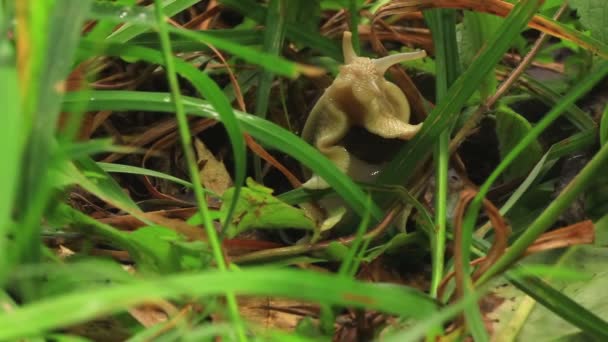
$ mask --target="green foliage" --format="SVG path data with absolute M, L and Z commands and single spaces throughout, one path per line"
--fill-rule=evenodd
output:
M 499 144 L 500 155 L 504 158 L 521 139 L 528 134 L 532 126 L 525 118 L 506 106 L 501 106 L 496 113 L 496 131 Z M 527 175 L 529 172 L 540 159 L 542 155 L 542 147 L 538 141 L 533 141 L 508 167 L 505 171 L 504 176 L 506 180 L 515 179 Z
M 187 242 L 183 236 L 172 230 L 161 226 L 146 226 L 125 235 L 131 243 L 129 250 L 130 254 L 134 259 L 139 270 L 153 274 L 165 274 L 183 271 L 189 271 L 205 269 L 209 264 L 211 255 L 209 254 L 207 244 L 200 241 Z
M 320 70 L 299 63 L 337 71 L 342 58 L 339 42 L 318 32 L 328 17 L 336 21 L 322 28 L 334 35 L 348 25 L 355 38 L 354 45 L 370 55 L 373 45 L 356 38 L 367 37 L 370 22 L 380 30 L 400 27 L 399 15 L 385 18 L 384 28 L 368 16 L 388 1 L 336 0 L 219 0 L 243 16 L 242 24 L 197 31 L 168 25 L 166 16 L 179 22 L 203 9 L 205 3 L 193 0 L 157 0 L 155 5 L 138 6 L 134 0 L 100 1 L 21 1 L 0 3 L 0 99 L 5 113 L 0 132 L 3 165 L 0 181 L 0 307 L 0 340 L 83 340 L 60 332 L 74 324 L 120 313 L 136 305 L 163 298 L 180 305 L 187 303 L 202 304 L 210 312 L 178 315 L 168 323 L 147 329 L 137 323 L 133 340 L 182 338 L 193 341 L 214 337 L 248 340 L 234 295 L 288 297 L 321 305 L 323 326 L 334 327 L 336 315 L 328 308 L 374 310 L 411 320 L 405 325 L 395 323 L 387 340 L 433 339 L 449 321 L 465 312 L 468 332 L 479 342 L 487 339 L 484 323 L 476 304 L 489 288 L 475 287 L 465 279 L 462 298 L 438 310 L 437 288 L 451 263 L 446 248 L 453 233 L 446 229 L 451 217 L 447 211 L 451 129 L 496 92 L 496 74 L 503 76 L 511 70 L 497 65 L 506 50 L 525 52 L 532 42 L 520 33 L 533 13 L 552 16 L 562 1 L 510 1 L 517 5 L 506 19 L 467 10 L 462 18 L 446 8 L 423 12 L 433 35 L 435 56 L 410 66 L 435 79 L 437 103 L 417 137 L 406 143 L 381 174 L 381 183 L 400 186 L 358 185 L 293 133 L 270 121 L 275 90 L 294 107 L 308 107 L 312 81 L 299 75 Z M 564 23 L 547 21 L 567 34 L 560 42 L 550 42 L 535 61 L 553 64 L 555 51 L 568 47 L 574 54 L 565 60 L 566 73 L 556 81 L 537 81 L 524 74 L 496 110 L 496 131 L 502 159 L 486 181 L 465 220 L 462 248 L 467 279 L 469 250 L 482 256 L 491 240 L 473 236 L 480 200 L 503 172 L 503 180 L 525 179 L 496 202 L 517 235 L 504 256 L 482 277 L 477 286 L 506 270 L 505 279 L 539 303 L 521 320 L 521 339 L 553 338 L 606 338 L 605 275 L 607 179 L 603 174 L 608 156 L 608 106 L 598 123 L 574 103 L 608 73 L 607 63 L 590 57 L 593 52 L 606 57 L 608 5 L 596 0 L 571 0 L 570 5 L 580 17 L 566 16 Z M 220 120 L 229 136 L 224 146 L 231 147 L 235 186 L 223 194 L 220 211 L 207 209 L 206 199 L 220 197 L 201 187 L 195 159 L 187 160 L 191 180 L 134 165 L 95 162 L 90 155 L 113 151 L 125 153 L 140 152 L 101 138 L 75 142 L 81 114 L 99 110 L 115 111 L 114 116 L 146 122 L 155 115 L 177 115 L 185 155 L 191 152 L 188 116 Z M 360 219 L 343 242 L 343 232 L 335 230 L 317 242 L 252 252 L 240 260 L 272 260 L 274 267 L 237 269 L 224 264 L 224 252 L 214 229 L 221 224 L 228 239 L 254 229 L 297 229 L 315 232 L 314 222 L 296 205 L 336 192 Z M 205 223 L 207 239 L 188 237 L 175 228 L 153 224 L 134 201 L 140 193 L 129 193 L 108 173 L 120 173 L 164 179 L 196 192 L 200 212 L 189 223 Z M 565 253 L 563 266 L 550 263 L 515 265 L 522 252 L 583 193 L 587 215 L 596 219 L 597 245 L 574 248 Z M 244 131 L 275 155 L 287 154 L 328 181 L 332 189 L 315 193 L 297 189 L 274 197 L 272 189 L 248 180 L 239 194 L 247 173 Z M 67 75 L 83 60 L 97 68 L 110 62 L 126 69 L 146 63 L 155 75 L 168 76 L 170 92 L 155 78 L 154 91 L 130 90 L 63 92 Z M 430 249 L 433 260 L 432 282 L 427 295 L 406 285 L 370 284 L 353 279 L 361 263 L 421 255 L 412 262 L 426 263 Z M 557 198 L 552 200 L 560 159 L 582 151 L 591 160 Z M 211 46 L 229 55 L 228 60 L 253 115 L 232 109 L 238 89 L 227 83 L 227 70 L 217 67 Z M 112 248 L 127 251 L 138 273 L 135 277 L 123 271 L 119 261 L 89 257 L 90 248 Z M 388 206 L 404 205 L 409 213 L 398 231 L 387 225 L 378 236 L 368 225 L 381 221 Z M 534 126 L 513 110 L 521 99 L 538 99 L 550 108 Z M 566 138 L 543 151 L 537 139 L 563 111 L 567 120 L 561 124 Z M 338 275 L 281 268 L 286 265 L 342 261 Z M 427 207 L 426 178 L 430 153 L 435 153 L 434 211 Z M 102 213 L 118 220 L 140 220 L 139 228 L 131 232 L 122 231 L 93 217 Z M 306 340 L 302 335 L 252 331 L 259 340 Z M 319 340 L 321 329 L 308 318 L 299 323 L 299 333 Z M 225 296 L 230 320 L 212 325 L 205 323 L 208 314 L 224 315 L 221 296 Z M 43 238 L 76 250 L 76 255 L 59 258 Z M 87 197 L 80 210 L 68 205 L 67 193 Z M 379 36 L 391 54 L 409 48 Z M 469 174 L 476 172 L 476 164 L 466 164 Z M 460 40 L 455 40 L 456 21 L 460 27 Z M 301 117 L 289 117 L 287 121 L 297 123 Z M 400 187 L 404 184 L 414 185 L 411 191 Z
M 608 21 L 608 8 L 603 0 L 572 0 L 568 2 L 572 8 L 576 9 L 579 16 L 581 24 L 587 28 L 591 32 L 591 36 L 604 43 L 608 43 L 608 28 L 606 24 Z
M 198 297 L 216 295 L 229 291 L 243 295 L 263 295 L 281 296 L 325 303 L 329 304 L 371 308 L 389 313 L 407 317 L 422 318 L 427 317 L 437 311 L 437 304 L 425 294 L 411 288 L 388 284 L 372 284 L 316 272 L 299 270 L 263 268 L 258 267 L 228 273 L 215 271 L 182 274 L 159 277 L 153 279 L 136 281 L 130 284 L 118 285 L 103 289 L 75 292 L 41 301 L 15 310 L 10 313 L 0 313 L 0 339 L 9 340 L 34 335 L 58 326 L 66 326 L 102 315 L 114 313 L 120 310 L 158 298 L 176 299 L 182 296 L 194 296 Z M 36 324 L 20 324 L 27 321 Z
M 251 179 L 247 179 L 247 187 L 243 187 L 242 193 L 238 198 L 233 218 L 226 228 L 226 233 L 228 237 L 233 237 L 240 233 L 257 228 L 264 229 L 283 229 L 288 228 L 310 230 L 315 228 L 314 222 L 307 216 L 303 210 L 291 206 L 272 196 L 273 189 L 265 187 L 256 183 Z M 223 196 L 223 204 L 221 210 L 225 215 L 227 209 L 227 203 L 230 203 L 234 198 L 234 189 L 228 189 Z
M 600 132 L 599 136 L 600 138 L 600 142 L 603 146 L 607 141 L 608 143 L 608 104 L 604 109 L 601 119 L 600 124 Z

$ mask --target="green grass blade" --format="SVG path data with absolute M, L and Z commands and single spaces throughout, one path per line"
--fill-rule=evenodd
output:
M 284 297 L 352 307 L 372 309 L 406 317 L 425 318 L 436 311 L 436 305 L 434 301 L 419 291 L 407 287 L 388 284 L 376 284 L 359 282 L 349 279 L 316 272 L 297 270 L 262 268 L 249 268 L 241 271 L 227 272 L 212 271 L 199 273 L 164 276 L 155 279 L 100 289 L 86 290 L 42 300 L 0 315 L 0 340 L 13 340 L 38 334 L 51 329 L 55 329 L 123 310 L 129 307 L 159 298 L 172 299 L 183 297 L 198 297 L 218 295 L 228 291 L 241 295 L 272 296 Z
M 97 165 L 103 170 L 110 173 L 122 173 L 140 175 L 149 176 L 163 179 L 171 181 L 189 188 L 192 188 L 192 183 L 177 177 L 160 172 L 144 168 L 127 165 L 117 164 L 111 163 L 97 162 Z
M 283 45 L 288 12 L 288 2 L 284 0 L 271 0 L 268 5 L 264 35 L 264 42 L 263 49 L 266 53 L 278 56 Z M 255 114 L 263 118 L 267 117 L 268 107 L 274 74 L 267 69 L 258 74 L 258 86 L 256 92 Z M 262 170 L 260 156 L 254 155 L 254 162 L 255 177 L 258 182 L 263 183 L 262 178 Z
M 141 217 L 141 210 L 129 196 L 124 191 L 121 187 L 111 176 L 106 173 L 91 159 L 87 157 L 78 159 L 72 163 L 66 161 L 65 164 L 61 164 L 53 169 L 59 174 L 57 179 L 64 179 L 64 186 L 76 184 L 108 203 L 127 212 L 132 214 L 137 217 Z
M 99 40 L 103 40 L 113 32 L 116 27 L 116 24 L 114 20 L 99 20 L 96 24 L 86 36 L 90 39 Z M 95 12 L 102 6 L 123 6 L 130 7 L 136 5 L 136 0 L 117 0 L 114 2 L 95 2 L 91 9 L 91 12 Z
M 595 130 L 592 129 L 584 132 L 580 132 L 561 141 L 553 145 L 549 149 L 531 170 L 528 175 L 511 195 L 508 200 L 504 203 L 500 209 L 501 215 L 506 215 L 509 211 L 532 185 L 537 183 L 536 180 L 556 163 L 558 159 L 568 154 L 588 148 L 592 146 L 595 140 L 596 134 Z
M 416 164 L 422 162 L 430 152 L 434 141 L 450 126 L 453 113 L 458 113 L 467 99 L 471 96 L 478 86 L 491 71 L 502 56 L 536 11 L 539 5 L 539 1 L 520 1 L 487 44 L 485 50 L 481 51 L 480 55 L 460 77 L 454 82 L 443 99 L 437 105 L 426 120 L 421 130 L 397 156 L 380 175 L 380 183 L 400 183 L 410 178 L 415 168 Z M 481 316 L 477 307 L 468 307 L 466 311 L 467 320 L 474 336 L 483 340 L 487 339 L 483 325 L 480 326 Z M 471 232 L 463 231 L 463 245 L 464 251 L 470 251 Z M 473 291 L 470 285 L 470 280 L 465 279 L 465 284 L 461 284 L 464 288 L 464 293 L 468 294 Z M 463 260 L 463 264 L 468 266 L 468 260 Z M 465 268 L 465 273 L 468 274 L 468 268 Z M 464 253 L 468 259 L 468 253 Z
M 321 36 L 315 32 L 308 32 L 295 25 L 287 24 L 286 31 L 286 36 L 292 41 L 313 48 L 324 55 L 332 58 L 338 61 L 343 61 L 342 51 L 339 43 Z M 260 24 L 264 23 L 266 16 L 266 9 L 262 6 L 251 0 L 220 0 L 220 2 L 228 6 L 237 10 L 242 14 L 252 19 Z
M 230 103 L 219 87 L 207 74 L 200 71 L 189 63 L 177 59 L 174 61 L 177 73 L 188 80 L 196 89 L 200 93 L 209 101 L 220 115 L 223 124 L 230 140 L 234 156 L 235 166 L 235 196 L 226 218 L 228 223 L 231 218 L 232 213 L 235 207 L 241 187 L 244 182 L 246 174 L 246 158 L 245 145 L 240 126 L 235 116 Z M 166 65 L 165 60 L 159 51 L 147 48 L 128 45 L 108 44 L 104 46 L 106 54 L 124 57 L 135 58 L 162 65 Z M 95 44 L 91 44 L 87 41 L 83 41 L 81 45 L 81 49 L 95 49 Z M 184 146 L 190 146 L 189 143 Z
M 524 232 L 509 248 L 505 254 L 485 273 L 480 277 L 479 282 L 482 283 L 486 281 L 503 270 L 518 259 L 532 242 L 545 231 L 558 219 L 560 214 L 590 185 L 595 177 L 597 177 L 600 171 L 605 170 L 608 160 L 608 145 L 604 145 L 600 150 L 593 158 L 577 175 L 560 194 Z
M 553 107 L 562 97 L 562 95 L 557 93 L 549 87 L 533 78 L 524 74 L 519 77 L 518 83 L 526 91 L 530 91 L 549 107 Z M 583 131 L 594 128 L 597 126 L 595 122 L 591 116 L 576 105 L 573 105 L 568 108 L 564 115 L 572 124 L 580 130 Z
M 120 43 L 124 43 L 132 39 L 140 34 L 150 30 L 151 26 L 142 25 L 143 22 L 154 22 L 154 13 L 151 5 L 146 8 L 139 8 L 136 6 L 127 6 L 115 5 L 105 2 L 96 2 L 92 9 L 92 13 L 104 11 L 108 11 L 106 15 L 110 18 L 114 18 L 121 21 L 124 18 L 133 18 L 131 23 L 127 23 L 107 37 L 108 40 Z M 199 2 L 201 0 L 166 0 L 162 2 L 163 12 L 167 17 L 171 17 Z
M 599 134 L 600 138 L 600 142 L 603 146 L 608 140 L 608 105 L 606 105 L 602 114 L 601 120 L 600 123 L 600 129 Z
M 167 74 L 172 97 L 178 123 L 178 127 L 190 178 L 194 187 L 194 192 L 198 206 L 198 212 L 202 216 L 207 238 L 214 258 L 219 271 L 227 273 L 227 265 L 219 238 L 209 212 L 199 173 L 198 164 L 192 148 L 192 139 L 177 77 L 175 62 L 171 49 L 171 45 L 165 17 L 163 11 L 161 0 L 155 0 L 155 11 Z M 209 78 L 202 77 L 206 82 L 200 84 L 202 88 L 197 90 L 202 91 L 220 114 L 233 146 L 233 153 L 238 163 L 236 171 L 237 176 L 242 178 L 235 181 L 234 196 L 229 208 L 224 225 L 226 227 L 236 206 L 245 173 L 244 142 L 237 123 L 234 117 L 229 103 L 217 85 Z M 238 337 L 241 342 L 248 341 L 242 324 L 235 295 L 230 291 L 225 292 L 229 315 L 236 327 Z M 241 146 L 234 144 L 240 142 Z
M 249 114 L 235 111 L 236 118 L 244 129 L 263 144 L 274 148 L 288 154 L 325 179 L 355 212 L 362 213 L 366 210 L 366 195 L 352 180 L 341 172 L 313 147 L 303 141 L 292 133 L 272 123 Z M 173 112 L 173 108 L 169 94 L 165 93 L 110 91 L 94 91 L 87 94 L 76 92 L 67 94 L 64 103 L 64 109 L 68 111 L 81 105 L 83 101 L 88 103 L 88 110 L 144 110 L 156 112 Z M 187 97 L 182 97 L 187 112 L 194 115 L 221 120 L 219 115 L 210 104 L 204 101 Z M 370 208 L 373 219 L 380 220 L 383 216 L 382 211 L 373 202 Z
M 41 219 L 49 203 L 53 188 L 53 179 L 47 175 L 53 164 L 60 163 L 54 153 L 57 146 L 54 135 L 63 93 L 63 81 L 71 70 L 74 53 L 80 38 L 80 30 L 88 12 L 91 2 L 86 0 L 77 2 L 63 1 L 54 3 L 45 1 L 31 9 L 38 16 L 48 17 L 48 24 L 37 28 L 32 27 L 28 29 L 40 29 L 48 43 L 43 43 L 39 46 L 31 47 L 33 61 L 28 62 L 40 66 L 41 70 L 32 76 L 32 84 L 26 84 L 28 93 L 24 95 L 28 102 L 25 106 L 25 117 L 31 118 L 31 132 L 19 132 L 29 138 L 21 176 L 19 207 L 28 209 L 21 212 L 24 215 L 19 234 L 15 235 L 12 252 L 21 261 L 35 261 L 41 257 L 39 229 Z M 67 16 L 71 20 L 64 20 Z M 0 279 L 5 278 L 0 274 Z
M 578 86 L 565 95 L 561 101 L 535 125 L 529 133 L 504 157 L 502 161 L 482 185 L 477 195 L 472 202 L 465 216 L 463 226 L 463 235 L 472 234 L 476 218 L 483 199 L 492 185 L 498 178 L 501 174 L 529 144 L 536 140 L 541 133 L 570 106 L 579 98 L 588 91 L 608 73 L 608 61 L 604 61 L 598 68 L 597 72 L 588 76 L 587 78 L 580 82 Z M 503 257 L 489 270 L 482 277 L 484 281 L 509 264 L 515 261 L 520 256 L 522 251 L 528 246 L 523 245 L 525 241 L 529 244 L 535 239 L 529 240 L 532 236 L 534 238 L 548 228 L 547 223 L 553 219 L 554 212 L 548 213 L 549 208 L 555 207 L 551 210 L 561 210 L 564 201 L 555 199 L 545 211 L 526 231 L 519 239 L 520 242 L 513 245 Z M 469 250 L 471 245 L 470 237 L 463 241 L 463 250 Z M 463 262 L 466 266 L 469 263 L 468 254 L 464 253 L 466 256 Z M 568 201 L 569 195 L 563 200 Z M 533 230 L 532 226 L 536 226 Z M 525 240 L 521 240 L 524 236 Z
M 286 77 L 295 78 L 303 68 L 297 64 L 275 55 L 258 51 L 248 47 L 240 45 L 229 40 L 218 38 L 203 31 L 192 31 L 172 28 L 171 32 L 177 35 L 181 35 L 185 37 L 205 44 L 209 44 L 235 55 L 250 63 L 262 66 L 267 70 Z
M 384 170 L 380 176 L 379 182 L 386 184 L 401 184 L 411 177 L 417 165 L 429 155 L 435 142 L 441 133 L 449 126 L 453 113 L 458 113 L 468 99 L 475 91 L 482 80 L 495 66 L 510 46 L 511 42 L 518 36 L 538 7 L 539 1 L 520 1 L 506 19 L 498 31 L 488 43 L 480 55 L 471 65 L 454 83 L 449 89 L 444 100 L 439 102 L 426 120 L 420 131 Z
M 433 256 L 432 261 L 432 276 L 430 294 L 435 297 L 443 274 L 445 259 L 447 220 L 448 185 L 449 141 L 452 127 L 448 127 L 440 134 L 435 153 L 435 177 L 436 181 L 435 200 L 435 224 L 436 234 L 430 238 Z M 436 96 L 439 102 L 443 100 L 449 88 L 458 77 L 459 71 L 458 47 L 456 41 L 456 19 L 454 10 L 435 9 L 423 12 L 431 29 L 435 50 L 435 58 L 437 70 L 436 85 Z M 452 120 L 456 120 L 457 116 L 454 112 Z
M 262 45 L 263 41 L 263 33 L 261 30 L 239 29 L 215 29 L 211 30 L 205 30 L 205 34 L 216 39 L 227 40 L 242 46 L 253 46 Z M 170 36 L 174 52 L 198 52 L 202 51 L 209 52 L 213 51 L 206 45 L 201 44 L 198 40 L 195 41 L 187 37 L 172 33 Z M 160 46 L 156 33 L 145 33 L 135 38 L 128 43 L 159 50 Z M 92 41 L 99 41 L 95 39 L 89 39 Z M 200 32 L 194 29 L 193 32 Z
M 578 327 L 586 333 L 600 340 L 608 340 L 608 323 L 600 318 L 565 295 L 538 278 L 526 277 L 522 277 L 512 272 L 507 272 L 507 276 L 508 280 L 528 295 L 550 310 L 557 314 L 565 320 Z
M 19 176 L 21 168 L 21 161 L 24 148 L 24 131 L 25 121 L 21 111 L 18 77 L 15 50 L 7 38 L 8 20 L 4 20 L 5 13 L 2 13 L 2 7 L 0 7 L 0 21 L 3 25 L 0 29 L 0 78 L 2 82 L 0 93 L 0 101 L 3 105 L 5 110 L 3 123 L 0 127 L 0 146 L 4 146 L 1 161 L 3 166 L 0 175 L 0 189 L 4 189 L 0 195 L 0 237 L 0 284 L 4 282 L 4 276 L 9 273 L 9 239 L 3 238 L 15 234 L 15 226 L 13 222 L 13 214 L 15 197 L 18 189 L 16 180 Z
M 354 50 L 359 57 L 361 55 L 360 40 L 358 27 L 360 18 L 358 6 L 358 0 L 348 0 L 348 5 L 349 29 L 352 34 L 352 45 Z
M 283 76 L 290 77 L 296 77 L 303 67 L 272 54 L 261 52 L 249 47 L 241 45 L 225 36 L 209 33 L 206 31 L 194 31 L 169 27 L 168 29 L 171 34 L 189 39 L 202 45 L 211 45 L 217 48 L 228 52 L 243 59 L 248 62 L 259 65 L 270 71 Z M 118 22 L 126 22 L 130 21 L 140 26 L 150 29 L 156 29 L 157 25 L 150 11 L 145 8 L 137 7 L 129 8 L 129 15 L 121 15 L 122 11 L 121 7 L 110 7 L 110 14 L 106 13 L 103 15 L 93 12 L 91 16 L 94 20 L 101 18 Z M 99 44 L 98 49 L 90 50 L 88 54 L 80 57 L 83 58 L 94 56 L 106 44 L 115 43 L 113 45 L 124 46 L 123 41 L 111 39 L 105 42 L 89 40 L 90 44 Z

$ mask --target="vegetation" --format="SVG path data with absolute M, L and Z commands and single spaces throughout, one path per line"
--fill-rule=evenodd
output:
M 147 341 L 264 340 L 415 341 L 471 337 L 474 341 L 582 340 L 607 338 L 608 226 L 608 93 L 608 5 L 601 0 L 541 1 L 387 0 L 97 0 L 4 0 L 0 2 L 0 102 L 5 112 L 0 130 L 2 168 L 0 210 L 0 340 L 62 341 L 111 340 Z M 357 56 L 376 58 L 424 49 L 428 57 L 395 64 L 384 74 L 386 89 L 371 97 L 355 93 L 369 81 L 334 81 L 344 68 L 343 39 L 347 65 Z M 346 94 L 347 103 L 329 104 L 328 95 L 315 108 L 315 125 L 324 125 L 324 113 L 344 115 L 348 124 L 335 146 L 347 148 L 346 160 L 299 136 L 318 99 L 331 84 L 337 94 Z M 372 124 L 356 121 L 367 115 L 385 116 L 378 98 L 387 93 L 403 95 L 410 107 L 414 137 L 370 133 Z M 314 174 L 329 185 L 318 190 L 302 184 Z

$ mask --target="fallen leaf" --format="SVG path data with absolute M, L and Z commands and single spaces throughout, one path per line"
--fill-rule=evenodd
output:
M 232 186 L 232 180 L 224 164 L 216 158 L 201 140 L 195 137 L 194 142 L 194 146 L 197 157 L 197 161 L 200 168 L 199 173 L 202 184 L 206 189 L 210 190 L 219 195 L 222 195 L 228 188 Z

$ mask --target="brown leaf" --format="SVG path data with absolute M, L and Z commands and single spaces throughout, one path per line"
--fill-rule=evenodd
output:
M 219 195 L 222 195 L 228 188 L 232 186 L 232 180 L 224 164 L 216 158 L 200 139 L 196 138 L 194 140 L 194 146 L 200 171 L 199 172 L 202 184 L 205 188 L 214 192 Z

